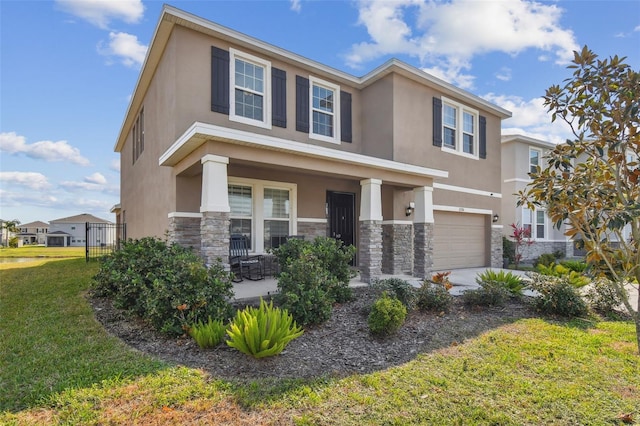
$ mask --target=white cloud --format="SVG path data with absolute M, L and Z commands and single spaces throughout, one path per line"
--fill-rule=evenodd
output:
M 81 155 L 79 149 L 69 145 L 67 141 L 39 141 L 32 144 L 27 144 L 24 136 L 17 135 L 15 132 L 5 132 L 0 134 L 0 151 L 15 155 L 22 154 L 35 159 L 42 159 L 49 162 L 65 161 L 84 166 L 90 165 L 89 160 Z
M 573 57 L 573 51 L 578 49 L 573 32 L 560 26 L 560 20 L 563 10 L 555 5 L 524 0 L 498 1 L 453 0 L 449 2 L 436 2 L 428 0 L 404 0 L 391 2 L 384 0 L 360 0 L 359 5 L 359 23 L 367 28 L 371 41 L 353 45 L 346 59 L 350 66 L 357 67 L 362 63 L 381 56 L 402 54 L 419 58 L 426 69 L 440 70 L 440 74 L 453 83 L 470 82 L 470 76 L 461 72 L 470 69 L 470 62 L 475 56 L 493 52 L 503 52 L 510 55 L 516 55 L 527 49 L 537 49 L 546 54 L 554 54 L 558 63 L 568 63 Z
M 113 171 L 119 172 L 121 171 L 121 167 L 120 160 L 118 159 L 114 159 L 110 162 L 109 169 Z
M 101 173 L 97 172 L 91 175 L 84 178 L 84 182 L 96 184 L 101 185 L 105 185 L 107 182 L 106 178 Z
M 496 79 L 503 81 L 510 81 L 512 77 L 511 71 L 512 71 L 510 68 L 506 67 L 502 67 L 496 75 Z
M 0 174 L 0 180 L 5 187 L 11 187 L 16 185 L 29 188 L 33 190 L 46 190 L 51 188 L 51 185 L 43 174 L 36 172 L 20 172 L 2 171 Z
M 291 10 L 295 11 L 296 12 L 300 12 L 301 10 L 301 0 L 291 0 L 291 7 L 290 5 Z
M 144 60 L 148 48 L 149 47 L 140 43 L 135 35 L 133 35 L 121 32 L 110 32 L 109 37 L 109 41 L 107 45 L 102 42 L 99 43 L 97 49 L 100 54 L 109 58 L 114 57 L 119 58 L 124 65 L 130 67 L 140 67 Z
M 57 0 L 57 4 L 65 11 L 103 29 L 108 29 L 110 21 L 116 19 L 132 24 L 137 23 L 142 19 L 144 12 L 144 7 L 141 0 Z
M 512 112 L 512 117 L 502 122 L 502 134 L 520 134 L 555 143 L 560 143 L 565 142 L 567 138 L 572 138 L 571 130 L 567 124 L 559 120 L 552 123 L 551 116 L 547 111 L 543 103 L 543 98 L 535 98 L 528 100 L 523 99 L 517 96 L 507 96 L 490 93 L 482 96 L 486 100 Z
M 633 31 L 635 32 L 640 31 L 640 25 L 639 25 L 635 27 Z

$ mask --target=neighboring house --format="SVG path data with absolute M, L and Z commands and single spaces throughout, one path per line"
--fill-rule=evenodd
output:
M 48 232 L 49 225 L 46 223 L 41 221 L 37 221 L 19 225 L 20 232 L 19 237 L 24 245 L 37 244 L 46 244 L 46 236 Z
M 253 253 L 265 253 L 290 235 L 329 236 L 357 246 L 356 265 L 366 283 L 383 273 L 428 277 L 433 270 L 502 265 L 501 224 L 491 220 L 501 209 L 501 120 L 510 117 L 510 112 L 402 62 L 392 59 L 362 77 L 356 77 L 166 5 L 154 34 L 114 149 L 121 154 L 121 200 L 115 211 L 118 223 L 127 223 L 127 237 L 162 236 L 168 231 L 169 240 L 198 248 L 208 264 L 220 258 L 227 262 L 230 234 L 248 235 Z
M 46 236 L 47 242 L 47 246 L 66 247 L 88 246 L 92 247 L 101 246 L 112 246 L 115 242 L 115 233 L 108 227 L 101 227 L 98 231 L 90 233 L 87 241 L 87 223 L 102 225 L 109 225 L 113 223 L 87 213 L 78 215 L 49 221 L 49 231 Z
M 558 230 L 550 220 L 544 209 L 531 210 L 524 206 L 517 206 L 517 198 L 515 194 L 524 189 L 531 180 L 529 173 L 535 171 L 537 166 L 546 167 L 544 158 L 548 152 L 555 148 L 555 144 L 521 135 L 502 135 L 502 211 L 503 235 L 508 236 L 512 234 L 513 230 L 510 224 L 515 224 L 530 230 L 532 244 L 523 249 L 523 260 L 531 261 L 544 253 L 562 252 L 566 257 L 572 257 L 574 253 L 572 240 L 564 234 L 566 230 L 566 224 Z

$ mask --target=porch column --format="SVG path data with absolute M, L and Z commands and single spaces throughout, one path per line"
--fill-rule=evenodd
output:
M 378 179 L 367 179 L 361 181 L 361 196 L 359 226 L 360 230 L 359 235 L 359 242 L 358 249 L 360 258 L 359 262 L 361 281 L 369 283 L 382 273 L 382 222 L 381 187 L 382 181 Z
M 433 263 L 434 216 L 433 211 L 433 187 L 424 186 L 422 187 L 414 188 L 414 196 L 415 204 L 413 229 L 414 235 L 414 259 L 413 276 L 422 279 L 428 278 L 432 275 Z
M 229 162 L 228 158 L 210 154 L 204 156 L 201 161 L 203 167 L 202 182 L 201 204 L 200 211 L 202 215 L 200 226 L 201 242 L 201 255 L 208 266 L 220 259 L 228 270 L 230 208 L 228 196 L 228 189 L 227 166 Z

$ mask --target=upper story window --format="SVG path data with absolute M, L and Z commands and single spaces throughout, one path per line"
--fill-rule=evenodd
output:
M 230 49 L 230 91 L 231 97 L 229 119 L 235 121 L 267 128 L 271 128 L 270 92 L 271 88 L 271 64 L 267 61 L 245 53 L 240 52 L 234 49 Z
M 479 139 L 478 132 L 478 125 L 479 115 L 477 111 L 449 99 L 442 98 L 442 144 L 443 150 L 475 158 L 478 158 L 478 143 Z
M 328 142 L 336 143 L 340 143 L 340 91 L 339 86 L 333 84 L 310 76 L 310 121 L 312 125 L 310 127 L 310 137 Z
M 534 148 L 529 148 L 529 173 L 536 173 L 537 171 L 537 167 L 542 165 L 541 164 L 541 160 L 542 154 L 541 150 Z
M 133 129 L 132 141 L 133 149 L 133 162 L 135 163 L 144 150 L 144 108 L 142 108 L 134 124 Z

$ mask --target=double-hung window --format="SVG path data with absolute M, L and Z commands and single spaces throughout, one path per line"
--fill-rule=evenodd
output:
M 310 137 L 316 139 L 334 143 L 340 143 L 340 114 L 339 110 L 340 102 L 340 91 L 339 86 L 333 84 L 310 76 L 310 120 L 311 124 L 310 129 Z
M 534 148 L 529 148 L 529 173 L 536 173 L 537 171 L 537 167 L 542 165 L 541 164 L 542 151 L 538 149 Z
M 295 215 L 296 185 L 292 184 L 241 178 L 231 178 L 228 188 L 230 210 L 230 234 L 241 234 L 247 237 L 251 243 L 250 250 L 261 254 L 270 248 L 278 247 L 289 235 L 295 234 Z
M 230 49 L 230 91 L 231 95 L 230 110 L 230 120 L 267 128 L 271 128 L 271 101 L 270 97 L 271 83 L 271 66 L 269 62 L 251 55 L 240 52 L 234 49 Z
M 530 234 L 530 238 L 535 239 L 546 239 L 546 215 L 544 210 L 532 210 L 525 208 L 523 210 L 523 227 L 528 230 Z
M 478 158 L 478 120 L 479 115 L 477 111 L 449 99 L 442 98 L 442 144 L 443 150 L 475 158 Z

